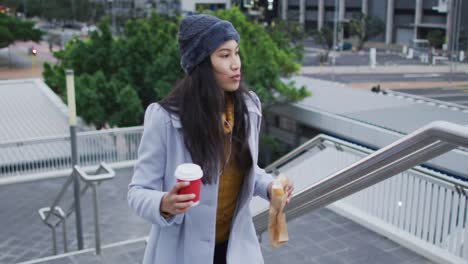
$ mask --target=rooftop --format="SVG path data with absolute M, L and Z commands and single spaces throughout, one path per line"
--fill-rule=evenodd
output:
M 323 80 L 313 79 L 313 85 L 310 85 L 312 79 L 307 77 L 294 77 L 293 79 L 297 85 L 304 85 L 312 92 L 313 96 L 307 98 L 296 104 L 302 107 L 312 109 L 317 108 L 329 112 L 376 125 L 407 134 L 433 121 L 439 120 L 443 120 L 463 125 L 468 125 L 468 113 L 466 112 L 453 110 L 449 108 L 438 107 L 413 100 L 406 100 L 375 93 L 365 90 L 350 89 L 347 85 Z
M 66 104 L 40 79 L 19 79 L 15 80 L 0 80 L 0 118 L 2 125 L 0 128 L 0 142 L 8 142 L 27 139 L 59 135 L 65 135 L 69 133 L 68 116 L 67 118 L 68 109 Z M 85 128 L 84 124 L 80 121 L 79 125 L 81 129 Z
M 0 129 L 0 142 L 13 141 L 22 139 L 64 134 L 68 133 L 67 108 L 65 104 L 41 81 L 37 79 L 21 79 L 23 80 L 0 81 L 0 118 L 2 122 Z

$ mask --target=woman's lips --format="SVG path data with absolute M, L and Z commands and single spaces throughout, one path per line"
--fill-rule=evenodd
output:
M 237 75 L 235 75 L 230 78 L 234 80 L 236 81 L 240 81 L 241 79 L 241 75 L 239 74 Z

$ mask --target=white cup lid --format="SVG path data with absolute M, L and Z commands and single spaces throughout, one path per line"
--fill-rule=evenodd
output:
M 200 179 L 203 175 L 203 172 L 200 166 L 196 164 L 190 163 L 179 164 L 175 172 L 176 179 L 177 178 L 181 180 L 190 181 L 191 181 Z

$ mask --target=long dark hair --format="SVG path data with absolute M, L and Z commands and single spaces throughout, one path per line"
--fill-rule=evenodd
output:
M 249 132 L 249 120 L 245 97 L 250 96 L 247 89 L 241 85 L 235 92 L 225 92 L 218 86 L 214 76 L 210 57 L 207 57 L 203 62 L 196 66 L 192 73 L 188 75 L 173 87 L 169 95 L 159 102 L 164 109 L 179 116 L 183 129 L 184 142 L 191 155 L 193 162 L 201 166 L 204 174 L 202 180 L 203 184 L 210 184 L 216 181 L 219 173 L 218 168 L 222 168 L 224 153 L 224 144 L 225 136 L 221 122 L 222 114 L 225 110 L 225 96 L 231 96 L 234 107 L 234 124 L 232 132 L 232 151 L 231 158 L 235 159 L 239 170 L 245 176 L 252 166 L 252 158 L 248 142 Z

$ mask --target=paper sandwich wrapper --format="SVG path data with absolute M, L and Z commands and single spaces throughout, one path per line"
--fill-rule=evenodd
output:
M 287 178 L 281 175 L 273 182 L 270 200 L 269 218 L 268 229 L 270 243 L 273 248 L 276 248 L 287 242 L 289 239 L 287 229 L 285 214 L 282 212 L 285 205 L 286 200 L 285 189 L 288 184 Z

